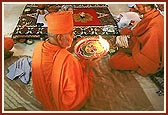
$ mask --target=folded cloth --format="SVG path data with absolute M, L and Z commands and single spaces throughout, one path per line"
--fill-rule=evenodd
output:
M 13 79 L 18 78 L 24 83 L 27 84 L 29 82 L 31 73 L 31 67 L 32 59 L 28 57 L 23 57 L 19 59 L 15 62 L 15 63 L 8 67 L 8 71 L 9 71 L 6 76 L 11 80 L 15 80 Z

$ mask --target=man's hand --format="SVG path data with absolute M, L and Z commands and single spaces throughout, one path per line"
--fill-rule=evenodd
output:
M 83 69 L 83 70 L 86 74 L 87 76 L 91 75 L 89 74 L 92 73 L 92 69 L 98 65 L 99 61 L 101 58 L 101 57 L 98 58 L 92 57 L 88 59 L 79 59 L 81 63 L 83 66 L 82 65 Z
M 117 36 L 116 39 L 116 44 L 118 47 L 127 48 L 129 47 L 128 40 L 128 36 L 124 35 L 120 36 Z
M 100 62 L 101 57 L 95 58 L 96 57 L 92 57 L 87 60 L 86 61 L 86 66 L 91 69 L 92 68 L 98 65 L 99 60 Z

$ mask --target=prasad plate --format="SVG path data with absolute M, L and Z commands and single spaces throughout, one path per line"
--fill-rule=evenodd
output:
M 109 43 L 104 39 L 100 36 L 98 37 L 89 37 L 83 38 L 79 41 L 76 44 L 74 48 L 74 51 L 76 55 L 80 58 L 88 59 L 91 58 L 98 58 L 105 55 L 109 50 Z

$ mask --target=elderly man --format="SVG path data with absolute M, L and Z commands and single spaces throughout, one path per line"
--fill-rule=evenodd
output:
M 160 70 L 164 65 L 164 19 L 163 17 L 158 10 L 155 9 L 155 5 L 153 4 L 136 4 L 137 9 L 139 13 L 143 16 L 142 20 L 135 26 L 133 30 L 129 30 L 128 28 L 124 28 L 119 32 L 123 35 L 130 35 L 131 37 L 130 42 L 129 40 L 130 49 L 125 49 L 119 48 L 119 50 L 116 54 L 112 55 L 109 61 L 112 68 L 118 70 L 131 70 L 135 71 L 141 75 L 143 76 L 147 76 L 151 74 L 153 74 Z
M 79 110 L 85 103 L 90 94 L 91 90 L 90 84 L 91 82 L 90 80 L 92 76 L 87 70 L 91 70 L 85 66 L 87 60 L 80 61 L 73 56 L 68 50 L 66 49 L 70 47 L 74 37 L 73 32 L 73 16 L 71 11 L 64 11 L 60 12 L 56 12 L 50 13 L 45 16 L 48 26 L 48 39 L 45 41 L 39 42 L 36 46 L 33 53 L 32 62 L 32 78 L 34 91 L 35 95 L 40 102 L 43 106 L 44 110 Z

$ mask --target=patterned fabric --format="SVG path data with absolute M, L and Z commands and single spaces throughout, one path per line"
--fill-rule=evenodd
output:
M 94 4 L 87 4 L 79 5 L 73 4 L 73 7 L 77 9 L 74 10 L 81 9 L 81 8 L 84 9 L 85 8 L 86 10 L 90 8 L 96 12 L 94 15 L 96 16 L 97 14 L 97 22 L 99 22 L 99 25 L 75 25 L 74 28 L 74 34 L 77 38 L 82 36 L 95 35 L 118 35 L 119 33 L 116 21 L 115 20 L 108 9 L 108 6 L 103 4 L 98 4 L 100 5 Z M 22 38 L 27 39 L 33 38 L 32 39 L 36 38 L 37 39 L 41 38 L 46 39 L 47 37 L 47 27 L 42 26 L 44 25 L 44 24 L 40 22 L 39 24 L 37 21 L 39 15 L 38 10 L 38 8 L 36 4 L 27 4 L 24 9 L 21 16 L 20 15 L 18 23 L 13 33 L 12 38 L 16 41 L 20 41 L 18 40 Z M 113 32 L 105 32 L 103 28 L 107 25 L 113 26 Z M 58 5 L 56 6 L 61 6 L 59 5 Z
M 149 77 L 152 79 L 152 80 L 156 85 L 159 89 L 156 93 L 158 93 L 159 97 L 160 96 L 164 95 L 164 68 L 161 69 L 161 70 L 154 74 Z

